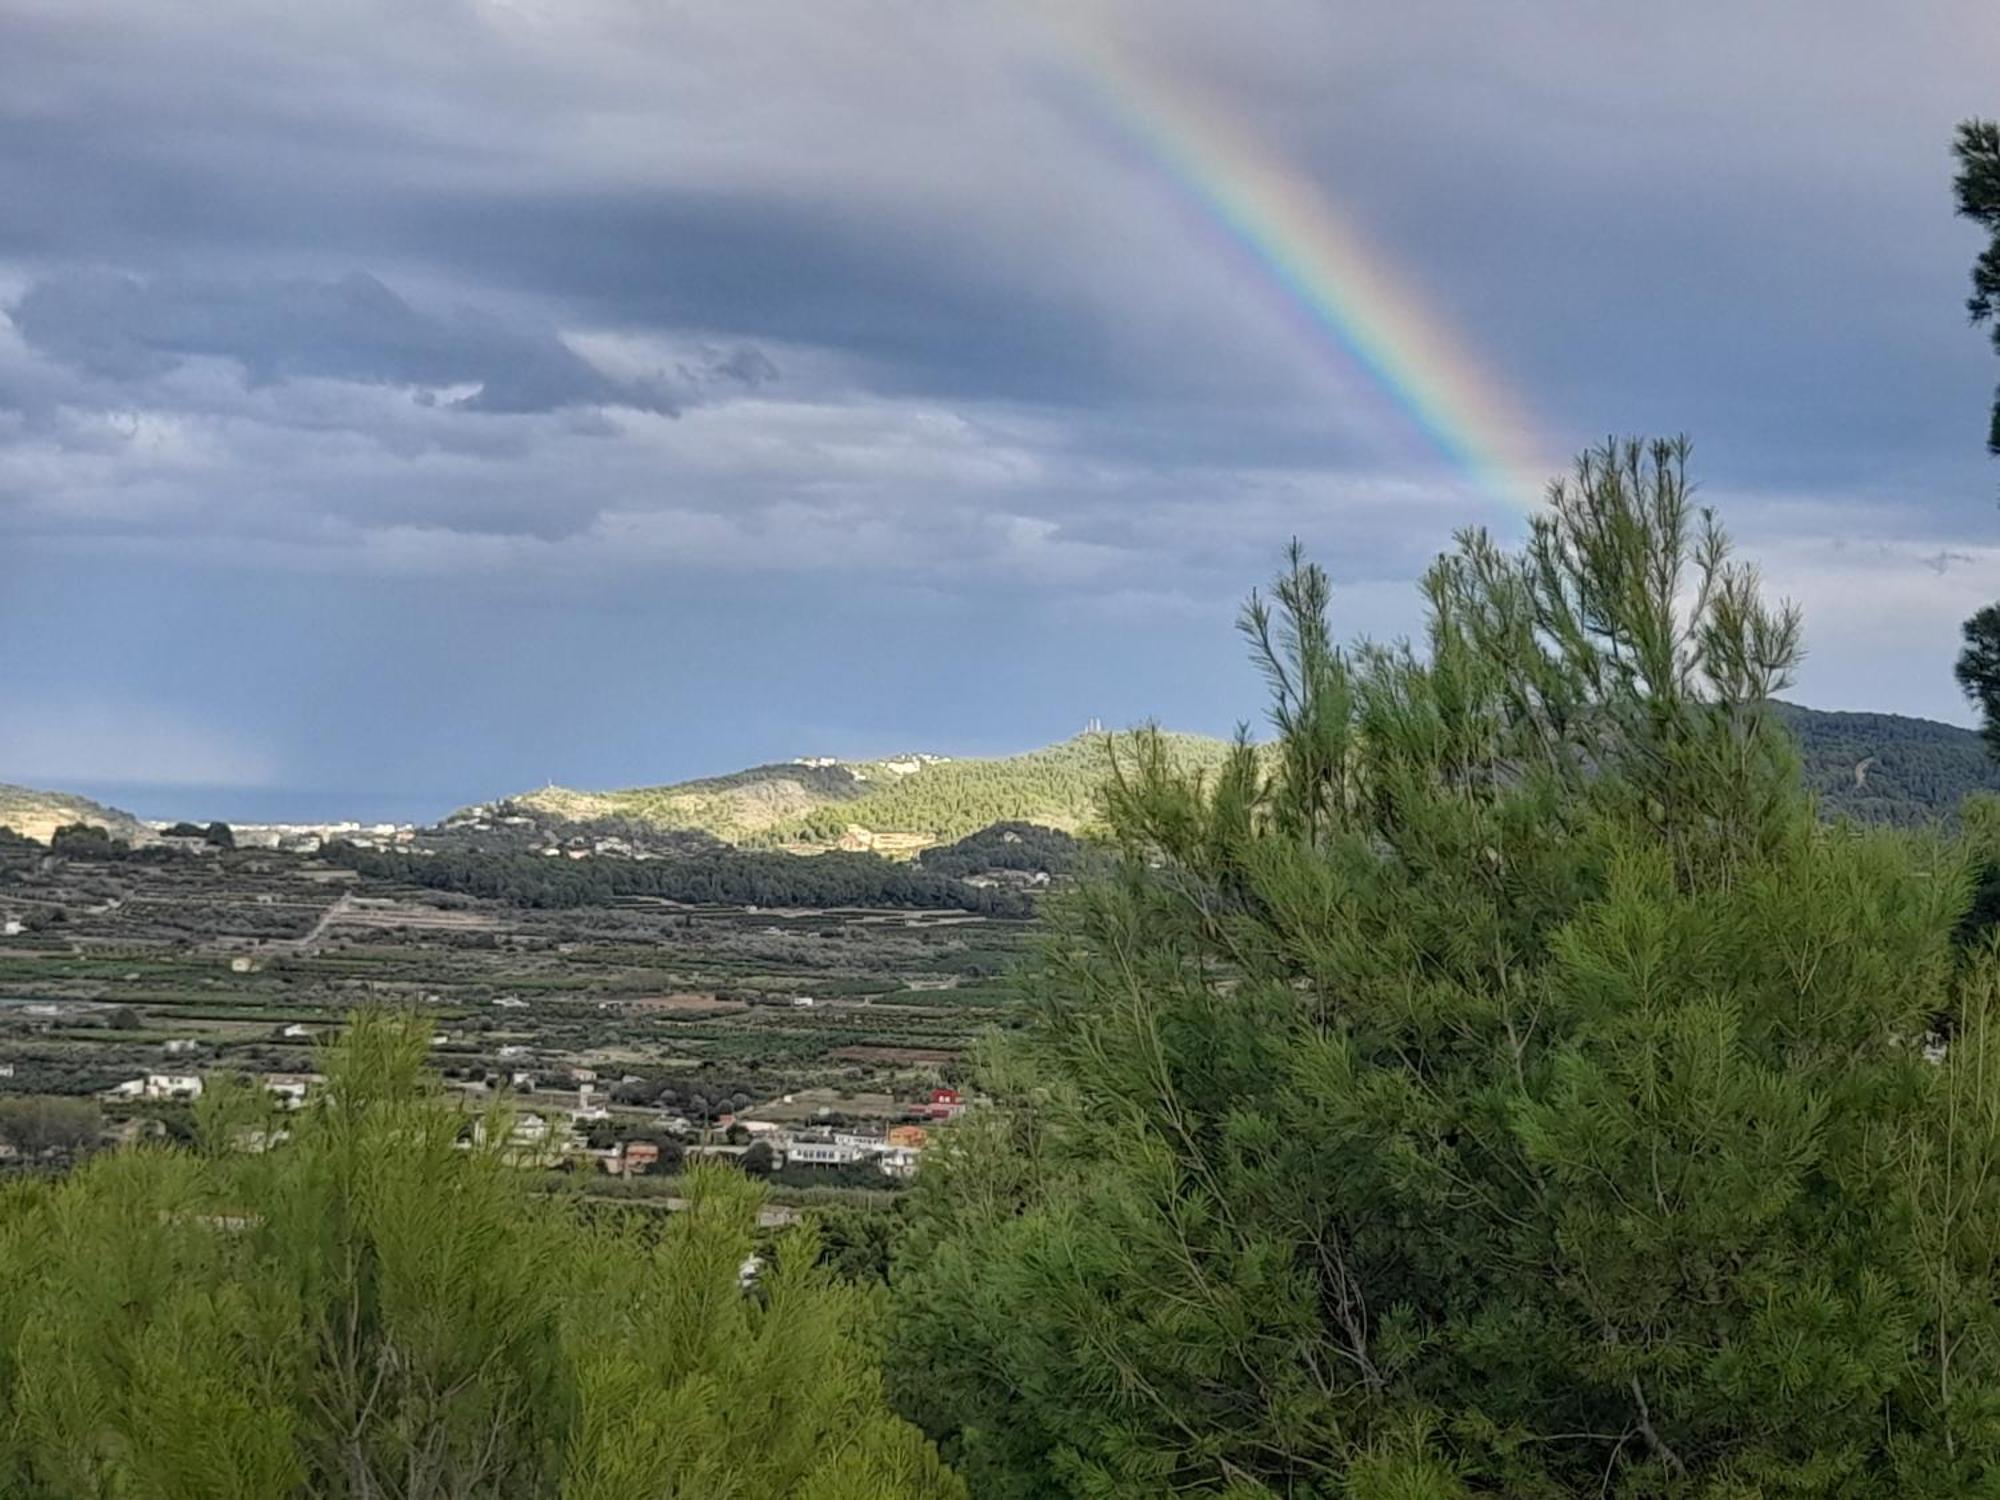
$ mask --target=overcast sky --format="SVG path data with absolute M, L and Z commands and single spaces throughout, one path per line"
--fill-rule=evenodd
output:
M 152 815 L 419 817 L 549 780 L 591 787 L 661 781 L 797 755 L 1011 751 L 1074 733 L 1089 717 L 1224 732 L 1261 709 L 1230 622 L 1294 533 L 1332 569 L 1344 632 L 1394 635 L 1416 624 L 1411 581 L 1458 525 L 1520 522 L 1437 455 L 1398 404 L 1316 335 L 1254 259 L 1228 251 L 1180 186 L 1106 125 L 1080 55 L 1032 4 L 963 0 L 0 0 L 0 779 L 90 791 Z M 2000 113 L 2000 16 L 1987 0 L 1688 0 L 1662 7 L 1580 0 L 1138 0 L 1093 10 L 1093 33 L 1295 172 L 1465 347 L 1559 455 L 1609 432 L 1690 432 L 1706 497 L 1808 620 L 1801 702 L 1964 718 L 1949 672 L 1959 620 L 2000 593 L 1999 470 L 1980 449 L 1998 362 L 1962 313 L 1977 232 L 1951 216 L 1949 137 L 1962 116 Z

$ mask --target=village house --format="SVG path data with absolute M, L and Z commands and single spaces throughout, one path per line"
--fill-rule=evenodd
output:
M 324 1081 L 323 1075 L 313 1074 L 266 1074 L 263 1079 L 264 1087 L 273 1095 L 280 1108 L 292 1110 L 302 1107 L 306 1101 L 312 1088 Z
M 931 1120 L 947 1120 L 956 1118 L 963 1113 L 966 1106 L 961 1093 L 956 1089 L 940 1087 L 931 1090 L 923 1111 Z
M 858 1164 L 868 1154 L 862 1147 L 849 1141 L 802 1138 L 794 1136 L 785 1145 L 785 1160 L 788 1165 L 831 1166 Z
M 200 1098 L 203 1092 L 203 1080 L 194 1075 L 149 1074 L 141 1078 L 122 1082 L 106 1092 L 111 1098 L 160 1100 Z

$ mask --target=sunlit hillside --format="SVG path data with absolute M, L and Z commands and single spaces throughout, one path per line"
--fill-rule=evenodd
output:
M 551 786 L 510 800 L 536 813 L 576 821 L 607 817 L 639 818 L 662 826 L 699 829 L 738 843 L 852 844 L 898 852 L 952 841 L 997 822 L 1018 820 L 1075 832 L 1091 821 L 1096 791 L 1107 773 L 1110 740 L 1104 735 L 1086 735 L 1019 755 L 994 758 L 946 758 L 922 754 L 860 763 L 816 760 L 762 766 L 719 777 L 663 786 L 588 793 Z M 1187 734 L 1168 734 L 1171 752 L 1189 767 L 1218 764 L 1228 747 L 1221 739 Z

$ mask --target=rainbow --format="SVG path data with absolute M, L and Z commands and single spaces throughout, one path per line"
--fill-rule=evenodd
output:
M 1097 115 L 1253 262 L 1302 320 L 1315 342 L 1362 369 L 1452 465 L 1512 509 L 1533 507 L 1551 470 L 1533 424 L 1471 354 L 1334 211 L 1321 190 L 1195 96 L 1154 78 L 1098 34 L 1077 25 L 1075 11 L 1055 29 L 1068 43 L 1064 73 L 1082 86 Z

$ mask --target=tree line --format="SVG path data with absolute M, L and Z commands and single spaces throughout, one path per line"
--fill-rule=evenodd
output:
M 686 902 L 779 907 L 872 907 L 957 910 L 1007 917 L 1027 916 L 1033 908 L 1020 893 L 972 887 L 953 877 L 867 853 L 835 852 L 806 856 L 776 852 L 723 849 L 684 858 L 639 860 L 595 855 L 576 858 L 474 851 L 423 853 L 369 849 L 337 841 L 323 849 L 320 857 L 371 879 L 496 899 L 533 907 L 576 907 L 638 896 Z
M 954 842 L 923 851 L 917 860 L 922 868 L 932 873 L 957 878 L 998 870 L 1065 875 L 1075 870 L 1082 850 L 1078 840 L 1068 832 L 1025 822 L 1002 820 Z

